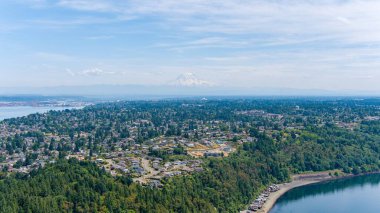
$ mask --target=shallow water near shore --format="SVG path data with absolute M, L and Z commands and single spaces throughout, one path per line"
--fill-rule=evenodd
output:
M 281 197 L 277 201 L 270 213 L 352 213 L 362 212 L 371 213 L 380 212 L 380 174 L 370 174 L 372 175 L 367 175 L 341 179 L 304 186 L 293 189 L 287 192 Z

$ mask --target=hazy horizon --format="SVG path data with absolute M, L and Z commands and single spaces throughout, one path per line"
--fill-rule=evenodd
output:
M 190 87 L 171 85 L 89 85 L 85 86 L 67 86 L 45 87 L 10 87 L 8 88 L 0 87 L 0 96 L 40 95 L 45 96 L 80 96 L 89 97 L 93 96 L 104 97 L 160 97 L 198 97 L 223 96 L 227 97 L 238 96 L 249 97 L 264 96 L 279 96 L 284 97 L 288 96 L 321 97 L 380 97 L 379 93 L 371 91 L 360 91 L 344 90 L 340 91 L 316 89 L 305 89 L 283 88 L 240 88 L 242 87 L 229 88 L 221 86 L 205 87 L 207 86 L 194 86 Z

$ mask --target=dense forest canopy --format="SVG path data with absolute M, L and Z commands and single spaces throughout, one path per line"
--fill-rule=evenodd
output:
M 13 130 L 19 133 L 10 133 L 0 139 L 2 150 L 0 158 L 4 162 L 12 155 L 25 152 L 25 160 L 18 162 L 20 167 L 32 164 L 40 156 L 51 156 L 55 151 L 60 154 L 55 161 L 28 173 L 10 173 L 3 169 L 0 182 L 0 212 L 236 212 L 242 209 L 264 188 L 270 184 L 283 182 L 289 180 L 291 174 L 313 171 L 320 171 L 336 169 L 355 174 L 380 170 L 380 99 L 325 99 L 321 98 L 263 99 L 137 101 L 99 104 L 79 110 L 52 111 L 45 114 L 36 114 L 16 119 L 9 119 L 0 123 L 3 130 Z M 134 182 L 130 174 L 112 176 L 93 161 L 90 155 L 98 155 L 118 149 L 128 151 L 137 144 L 149 146 L 152 139 L 160 137 L 184 138 L 195 142 L 212 133 L 213 130 L 231 136 L 228 143 L 237 149 L 227 157 L 213 157 L 201 158 L 204 171 L 162 179 L 163 187 L 159 189 L 140 185 Z M 159 155 L 166 161 L 171 161 L 171 155 L 183 158 L 187 153 L 183 145 L 179 145 L 169 154 L 150 149 L 147 155 L 154 156 Z M 80 161 L 73 159 L 66 160 L 63 156 L 83 151 L 90 157 Z M 52 140 L 49 135 L 61 136 L 62 140 Z M 119 144 L 127 138 L 131 138 L 132 143 Z M 246 141 L 244 137 L 254 139 Z

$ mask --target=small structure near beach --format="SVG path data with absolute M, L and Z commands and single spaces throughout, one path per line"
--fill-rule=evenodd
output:
M 266 190 L 259 195 L 258 198 L 253 201 L 246 212 L 253 212 L 257 211 L 262 208 L 264 204 L 267 200 L 270 194 L 270 193 L 278 191 L 280 189 L 278 185 L 272 184 L 274 185 L 269 186 Z

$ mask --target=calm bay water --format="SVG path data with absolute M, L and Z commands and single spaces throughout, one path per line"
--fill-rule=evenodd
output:
M 373 174 L 371 175 L 361 176 L 350 178 L 342 179 L 310 185 L 300 187 L 289 191 L 282 196 L 277 202 L 270 213 L 355 213 L 361 212 L 366 213 L 380 213 L 380 174 Z
M 47 112 L 51 110 L 58 110 L 73 109 L 73 107 L 42 107 L 22 106 L 18 106 L 16 107 L 0 107 L 0 121 L 9 118 L 13 118 L 20 117 L 35 113 L 42 113 Z

